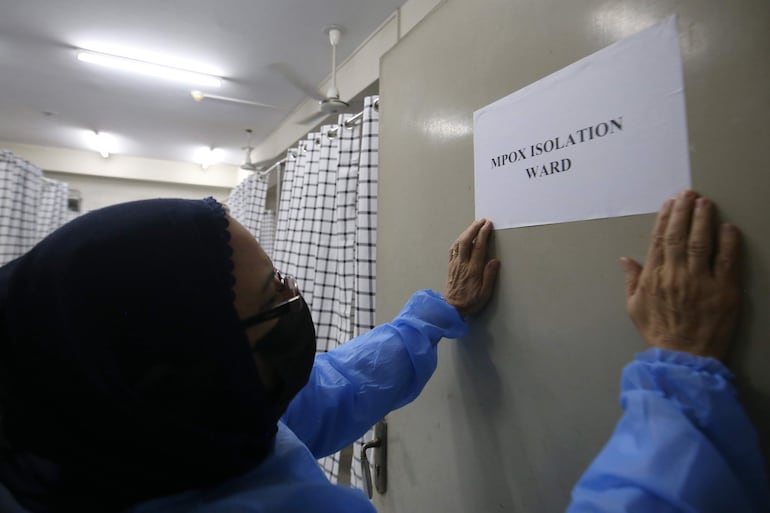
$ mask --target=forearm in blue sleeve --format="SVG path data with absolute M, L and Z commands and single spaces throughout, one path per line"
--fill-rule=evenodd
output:
M 417 291 L 394 320 L 328 352 L 317 355 L 309 382 L 291 403 L 282 420 L 310 449 L 316 457 L 322 457 L 340 450 L 362 436 L 366 430 L 390 412 L 410 402 L 417 397 L 435 370 L 437 363 L 437 343 L 442 338 L 458 338 L 466 333 L 467 327 L 455 309 L 434 291 Z
M 625 411 L 609 441 L 574 488 L 568 513 L 589 512 L 637 513 L 660 512 L 714 513 L 735 512 L 770 512 L 770 492 L 756 432 L 738 401 L 731 382 L 732 374 L 717 360 L 671 351 L 652 349 L 642 353 L 624 369 L 621 390 L 621 405 Z

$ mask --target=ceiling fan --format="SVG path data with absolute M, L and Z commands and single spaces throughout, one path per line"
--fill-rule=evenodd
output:
M 253 133 L 252 129 L 244 129 L 248 135 L 248 141 L 247 146 L 241 148 L 246 151 L 244 162 L 239 168 L 250 171 L 261 171 L 265 169 L 270 162 L 270 161 L 253 162 L 251 159 L 252 152 L 255 148 L 252 144 L 252 139 Z
M 341 37 L 342 29 L 338 26 L 331 26 L 326 29 L 332 49 L 332 65 L 331 84 L 325 95 L 318 91 L 314 86 L 309 84 L 303 79 L 286 63 L 275 63 L 270 66 L 285 77 L 290 83 L 310 97 L 318 101 L 319 112 L 297 122 L 297 124 L 314 124 L 320 121 L 329 115 L 346 111 L 349 107 L 348 103 L 340 99 L 336 78 L 336 51 Z

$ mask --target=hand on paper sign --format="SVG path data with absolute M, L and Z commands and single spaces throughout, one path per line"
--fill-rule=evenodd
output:
M 482 309 L 490 299 L 493 290 L 500 264 L 499 260 L 489 258 L 487 254 L 489 237 L 493 228 L 492 222 L 485 219 L 479 219 L 471 224 L 456 240 L 450 248 L 448 276 L 444 293 L 444 297 L 448 303 L 455 307 L 462 317 L 474 314 Z
M 676 199 L 665 202 L 659 212 L 644 267 L 632 259 L 622 258 L 626 276 L 627 310 L 632 320 L 648 344 L 661 348 L 717 358 L 725 356 L 735 328 L 739 301 L 738 268 L 740 234 L 736 226 L 721 224 L 714 241 L 714 210 L 711 201 L 687 190 L 681 192 Z

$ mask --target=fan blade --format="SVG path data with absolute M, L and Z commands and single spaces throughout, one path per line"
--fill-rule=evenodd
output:
M 199 102 L 205 99 L 211 99 L 226 102 L 242 104 L 251 106 L 267 108 L 286 111 L 289 109 L 260 102 L 222 96 L 202 93 L 199 91 L 193 91 L 191 94 L 195 100 Z
M 308 96 L 317 100 L 322 101 L 326 99 L 316 88 L 315 86 L 309 84 L 302 78 L 286 63 L 274 63 L 269 66 L 281 75 L 289 82 Z
M 319 112 L 316 113 L 295 123 L 301 125 L 312 124 L 316 124 L 327 117 L 331 115 L 331 113 Z

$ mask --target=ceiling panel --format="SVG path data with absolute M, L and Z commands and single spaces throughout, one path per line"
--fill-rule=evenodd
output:
M 224 148 L 227 162 L 240 163 L 247 128 L 253 129 L 255 144 L 272 131 L 306 96 L 269 67 L 271 63 L 288 62 L 308 83 L 320 84 L 331 71 L 331 48 L 323 28 L 333 24 L 343 26 L 343 36 L 338 49 L 338 63 L 344 60 L 401 5 L 405 0 L 225 0 L 217 2 L 197 0 L 142 0 L 127 2 L 40 0 L 0 0 L 0 141 L 83 149 L 88 149 L 87 131 L 101 131 L 115 136 L 117 154 L 184 161 L 191 160 L 194 149 L 203 146 Z M 195 103 L 189 93 L 192 87 L 78 62 L 76 48 L 106 45 L 130 48 L 196 63 L 219 72 L 225 78 L 222 88 L 202 89 L 210 93 L 286 107 L 284 111 L 207 101 Z

